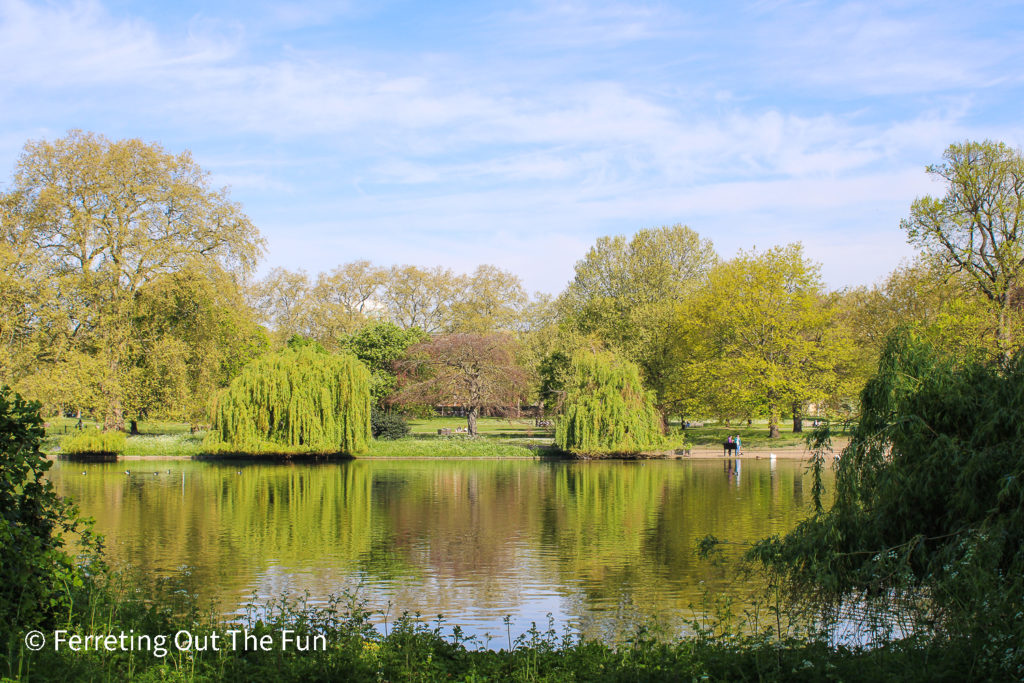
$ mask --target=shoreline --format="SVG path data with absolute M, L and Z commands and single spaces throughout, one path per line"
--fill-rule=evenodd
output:
M 547 455 L 532 454 L 519 456 L 501 455 L 482 455 L 478 456 L 464 455 L 411 455 L 313 456 L 296 456 L 284 458 L 275 456 L 231 455 L 222 456 L 205 454 L 193 455 L 118 455 L 109 459 L 93 458 L 63 457 L 58 453 L 46 453 L 46 459 L 83 462 L 164 461 L 252 462 L 259 461 L 280 463 L 295 462 L 323 461 L 338 462 L 342 461 L 447 460 L 469 461 L 474 460 L 548 460 L 585 461 L 685 460 L 770 460 L 773 454 L 776 460 L 808 461 L 812 454 L 806 447 L 792 446 L 773 449 L 744 450 L 740 455 L 722 455 L 719 449 L 711 447 L 692 448 L 688 454 L 675 451 L 642 452 L 635 455 L 599 456 L 589 458 L 555 454 Z M 837 459 L 841 448 L 835 448 L 825 459 Z

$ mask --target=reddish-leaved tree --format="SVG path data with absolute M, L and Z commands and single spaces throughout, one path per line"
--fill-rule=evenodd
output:
M 529 375 L 516 361 L 517 344 L 514 338 L 504 333 L 477 334 L 467 333 L 436 335 L 431 340 L 412 346 L 407 350 L 405 358 L 395 363 L 399 374 L 400 389 L 393 399 L 397 403 L 453 404 L 463 406 L 467 412 L 468 430 L 471 435 L 477 435 L 477 420 L 483 408 L 508 408 L 523 398 L 529 384 Z

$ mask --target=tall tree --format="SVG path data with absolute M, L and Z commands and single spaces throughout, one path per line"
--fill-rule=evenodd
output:
M 692 308 L 682 314 L 678 325 L 689 332 L 680 336 L 690 344 L 681 350 L 687 381 L 680 386 L 698 386 L 712 407 L 739 415 L 762 411 L 768 415 L 770 437 L 777 438 L 782 408 L 792 408 L 797 419 L 805 402 L 826 397 L 835 386 L 837 365 L 842 362 L 848 345 L 836 334 L 834 301 L 824 293 L 818 266 L 805 259 L 799 243 L 758 252 L 744 252 L 712 271 L 706 289 L 692 302 Z
M 465 278 L 439 266 L 431 269 L 424 269 L 409 265 L 391 267 L 383 291 L 384 303 L 393 322 L 403 329 L 417 327 L 431 334 L 442 332 L 450 327 L 452 319 L 452 306 L 465 286 Z
M 253 308 L 260 314 L 260 322 L 269 329 L 278 345 L 284 345 L 287 340 L 294 335 L 310 336 L 311 282 L 308 274 L 303 270 L 292 271 L 278 267 L 273 269 L 253 285 L 251 292 Z
M 452 318 L 449 326 L 451 331 L 485 333 L 497 330 L 510 330 L 518 327 L 525 312 L 529 299 L 519 277 L 509 272 L 487 264 L 479 266 L 470 276 L 461 280 L 463 286 L 452 306 Z
M 948 146 L 943 163 L 927 166 L 927 173 L 945 183 L 946 194 L 941 198 L 927 196 L 913 201 L 910 217 L 900 222 L 910 242 L 920 247 L 955 271 L 965 273 L 979 290 L 994 306 L 998 320 L 999 337 L 1002 354 L 1008 357 L 1018 344 L 1012 330 L 1014 312 L 1024 295 L 1024 154 L 1002 143 L 969 141 Z
M 559 300 L 563 319 L 582 334 L 594 334 L 606 344 L 640 366 L 646 386 L 656 391 L 658 406 L 666 409 L 672 369 L 673 327 L 677 307 L 705 282 L 708 272 L 718 260 L 711 243 L 686 226 L 676 225 L 638 231 L 630 240 L 623 236 L 601 237 L 576 266 L 574 279 Z
M 319 274 L 308 296 L 309 318 L 309 335 L 329 348 L 337 348 L 347 334 L 351 333 L 370 318 L 386 316 L 386 309 L 380 298 L 387 275 L 387 271 L 365 260 L 358 260 L 338 266 L 326 273 Z
M 475 334 L 467 333 L 437 335 L 431 340 L 410 347 L 404 360 L 400 362 L 400 391 L 397 397 L 398 402 L 419 403 L 445 403 L 463 406 L 467 413 L 467 425 L 470 435 L 477 435 L 477 420 L 484 408 L 507 408 L 518 403 L 524 397 L 529 385 L 529 376 L 517 361 L 518 344 L 511 335 L 504 333 Z
M 232 277 L 218 268 L 187 267 L 182 270 L 156 278 L 139 291 L 132 320 L 132 335 L 129 341 L 131 370 L 126 413 L 134 423 L 137 417 L 150 416 L 188 421 L 195 425 L 206 420 L 209 398 L 229 383 L 247 363 L 268 350 L 269 341 L 265 332 L 254 320 L 254 314 L 246 303 L 241 289 Z
M 97 380 L 104 399 L 104 425 L 111 429 L 123 429 L 129 326 L 134 297 L 141 287 L 159 275 L 176 271 L 192 260 L 210 260 L 230 272 L 245 273 L 255 264 L 263 244 L 258 231 L 225 189 L 212 189 L 207 175 L 187 152 L 172 155 L 159 146 L 136 139 L 114 141 L 91 133 L 73 131 L 60 140 L 29 142 L 17 163 L 8 199 L 15 204 L 16 230 L 25 234 L 46 265 L 48 272 L 90 304 L 80 312 L 85 320 L 68 320 L 68 326 L 87 324 L 94 328 L 98 351 L 104 360 L 105 374 Z

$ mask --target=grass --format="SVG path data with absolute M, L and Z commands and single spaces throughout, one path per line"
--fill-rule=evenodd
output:
M 554 439 L 554 427 L 536 427 L 534 419 L 508 419 L 483 417 L 478 419 L 477 428 L 480 436 L 507 439 Z M 412 419 L 408 421 L 412 435 L 437 435 L 437 430 L 443 428 L 449 428 L 453 430 L 467 427 L 467 418 L 447 417 L 438 417 L 423 419 Z
M 204 431 L 193 434 L 186 432 L 168 434 L 131 436 L 127 438 L 123 455 L 156 457 L 167 456 L 191 456 L 198 455 L 208 452 L 203 446 Z
M 369 452 L 359 457 L 461 458 L 484 457 L 535 457 L 538 450 L 553 446 L 554 428 L 536 427 L 534 419 L 479 418 L 478 423 L 479 438 L 471 439 L 466 435 L 439 436 L 436 430 L 447 428 L 453 430 L 467 426 L 464 418 L 444 417 L 410 420 L 410 437 L 395 441 L 373 441 Z M 702 427 L 692 427 L 681 433 L 678 422 L 672 424 L 665 444 L 657 451 L 668 451 L 692 447 L 719 448 L 729 435 L 740 434 L 744 449 L 803 447 L 806 432 L 793 434 L 791 420 L 780 425 L 780 438 L 768 439 L 767 421 L 760 420 L 749 426 L 744 422 L 728 425 L 708 422 Z M 204 432 L 191 433 L 188 423 L 161 421 L 143 421 L 138 423 L 141 434 L 126 437 L 123 455 L 159 457 L 192 456 L 210 453 L 211 449 L 203 444 Z M 47 421 L 47 436 L 42 444 L 46 453 L 58 453 L 65 430 L 69 436 L 76 433 L 76 418 L 52 418 Z M 82 420 L 86 428 L 99 427 L 94 421 Z M 805 421 L 805 430 L 811 430 L 810 421 Z M 842 438 L 847 432 L 840 431 L 834 435 Z

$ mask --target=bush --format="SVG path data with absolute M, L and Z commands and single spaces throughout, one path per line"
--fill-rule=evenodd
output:
M 124 452 L 126 443 L 126 436 L 124 432 L 113 431 L 87 430 L 80 433 L 65 437 L 61 442 L 61 452 L 65 454 L 118 455 Z
M 14 639 L 20 640 L 24 628 L 46 626 L 67 611 L 72 601 L 71 592 L 84 585 L 85 575 L 76 565 L 74 558 L 64 550 L 66 534 L 77 534 L 84 549 L 94 550 L 98 544 L 72 504 L 59 496 L 45 474 L 52 464 L 39 449 L 44 432 L 37 402 L 26 402 L 6 387 L 0 389 L 0 650 Z
M 373 409 L 371 413 L 371 428 L 374 439 L 394 440 L 404 438 L 410 431 L 410 427 L 404 417 L 398 414 Z

